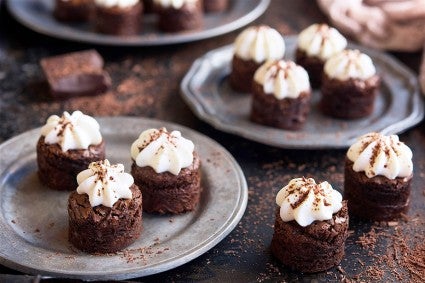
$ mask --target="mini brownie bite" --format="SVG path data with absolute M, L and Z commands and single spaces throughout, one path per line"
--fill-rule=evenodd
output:
M 158 14 L 158 25 L 159 29 L 165 32 L 177 32 L 191 30 L 195 30 L 201 28 L 203 24 L 203 15 L 202 0 L 154 0 L 154 6 L 155 10 Z
M 345 241 L 348 235 L 349 216 L 346 203 L 339 192 L 333 189 L 327 181 L 317 184 L 313 178 L 297 178 L 292 180 L 277 193 L 276 200 L 277 206 L 274 233 L 271 244 L 272 254 L 286 266 L 294 270 L 309 273 L 320 272 L 339 264 L 344 255 Z
M 311 85 L 314 88 L 320 87 L 323 74 L 324 63 L 333 55 L 338 53 L 345 49 L 347 45 L 347 39 L 335 29 L 325 24 L 313 24 L 301 32 L 298 37 L 296 52 L 296 62 L 305 68 L 309 75 Z
M 140 31 L 142 27 L 142 20 L 143 4 L 138 0 L 95 0 L 95 7 L 94 24 L 97 31 L 102 33 L 121 36 L 126 36 L 137 35 Z
M 93 14 L 94 9 L 93 2 L 95 0 L 55 0 L 53 14 L 56 19 L 60 21 L 69 22 L 85 22 L 90 20 Z
M 375 100 L 380 83 L 380 79 L 376 73 L 376 70 L 371 58 L 367 55 L 357 50 L 344 50 L 328 59 L 324 67 L 324 72 L 321 90 L 322 98 L 321 96 L 320 106 L 323 113 L 336 118 L 349 119 L 353 119 L 367 117 L 373 112 Z
M 255 73 L 252 88 L 253 95 L 250 119 L 254 122 L 268 126 L 291 130 L 298 130 L 303 126 L 310 109 L 311 90 L 307 72 L 300 66 L 291 61 L 277 60 L 270 60 L 263 64 Z
M 68 201 L 69 229 L 69 240 L 72 245 L 81 250 L 90 253 L 110 253 L 118 251 L 128 246 L 138 239 L 142 231 L 142 195 L 139 189 L 134 183 L 133 177 L 129 174 L 124 172 L 124 166 L 120 164 L 111 165 L 108 160 L 92 162 L 86 170 L 79 173 L 77 177 L 78 185 L 77 189 L 70 194 Z
M 251 92 L 252 85 L 252 81 L 254 74 L 259 67 L 268 60 L 278 60 L 283 58 L 285 50 L 285 43 L 283 37 L 277 30 L 265 25 L 261 25 L 259 26 L 252 26 L 247 28 L 238 35 L 234 43 L 234 54 L 232 58 L 231 71 L 229 78 L 231 87 L 235 90 L 241 92 Z
M 78 111 L 74 111 L 71 116 L 68 112 L 64 112 L 62 116 L 53 115 L 49 117 L 45 125 L 41 129 L 41 135 L 38 141 L 36 149 L 37 154 L 38 174 L 40 181 L 45 185 L 52 189 L 59 190 L 74 190 L 77 185 L 76 177 L 79 172 L 87 168 L 90 163 L 105 158 L 105 145 L 100 132 L 98 122 L 93 118 Z
M 131 172 L 144 197 L 143 204 L 144 211 L 162 214 L 169 213 L 176 214 L 194 210 L 200 199 L 201 189 L 201 181 L 200 160 L 198 155 L 194 150 L 194 146 L 193 142 L 181 136 L 179 131 L 168 132 L 164 127 L 159 129 L 150 129 L 142 132 L 137 140 L 131 145 L 131 156 L 133 161 Z
M 376 221 L 396 219 L 408 210 L 409 201 L 411 186 L 411 181 L 413 177 L 412 151 L 409 147 L 399 140 L 397 135 L 386 136 L 379 133 L 369 133 L 362 136 L 348 149 L 345 164 L 345 175 L 344 196 L 348 201 L 349 211 L 354 215 L 366 219 Z
M 217 12 L 222 12 L 226 10 L 228 8 L 229 4 L 229 0 L 203 0 L 203 4 L 204 10 L 206 13 Z

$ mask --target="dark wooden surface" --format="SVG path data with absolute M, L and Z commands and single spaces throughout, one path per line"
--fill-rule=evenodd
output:
M 242 138 L 221 132 L 202 122 L 194 116 L 179 96 L 179 84 L 192 62 L 207 51 L 233 42 L 238 31 L 211 39 L 179 45 L 146 48 L 142 47 L 126 48 L 97 46 L 58 40 L 35 33 L 18 24 L 9 14 L 3 4 L 0 13 L 0 143 L 27 130 L 41 126 L 49 115 L 80 109 L 88 114 L 99 116 L 116 116 L 121 115 L 157 118 L 178 123 L 192 128 L 216 140 L 231 152 L 242 167 L 249 186 L 249 199 L 246 213 L 234 231 L 220 243 L 205 254 L 182 266 L 163 273 L 134 280 L 150 282 L 222 281 L 226 282 L 279 281 L 340 281 L 345 278 L 371 280 L 368 267 L 376 265 L 376 255 L 384 254 L 389 246 L 388 240 L 379 240 L 373 255 L 357 243 L 360 236 L 368 232 L 375 224 L 352 219 L 350 225 L 353 234 L 349 237 L 346 247 L 346 256 L 339 267 L 319 274 L 305 275 L 289 271 L 270 255 L 269 246 L 273 231 L 275 203 L 275 193 L 291 179 L 300 176 L 313 177 L 317 180 L 327 180 L 336 188 L 342 191 L 345 150 L 289 150 L 274 148 L 246 140 Z M 45 56 L 90 48 L 96 48 L 105 59 L 107 71 L 112 75 L 113 87 L 109 93 L 97 97 L 75 98 L 64 101 L 53 101 L 48 95 L 38 61 Z M 389 227 L 382 223 L 379 228 L 390 234 L 394 234 L 398 228 L 403 230 L 407 238 L 425 234 L 425 122 L 402 134 L 400 138 L 412 148 L 414 155 L 415 176 L 413 182 L 413 195 L 408 218 L 416 220 L 401 221 Z M 295 34 L 312 23 L 327 21 L 313 1 L 272 0 L 271 6 L 256 23 L 268 24 L 285 34 Z M 409 54 L 397 53 L 397 57 L 416 71 L 420 60 L 420 53 Z M 0 274 L 21 274 L 16 271 L 0 266 Z M 395 280 L 394 274 L 388 271 L 383 278 Z

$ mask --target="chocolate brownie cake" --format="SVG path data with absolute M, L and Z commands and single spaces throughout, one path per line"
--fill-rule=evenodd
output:
M 95 0 L 55 0 L 53 14 L 56 19 L 60 21 L 69 22 L 85 22 L 90 20 L 93 14 L 94 9 L 93 2 Z
M 49 117 L 46 124 L 41 128 L 41 136 L 38 141 L 36 150 L 37 154 L 38 174 L 40 181 L 51 189 L 60 190 L 74 190 L 77 185 L 75 178 L 79 172 L 87 168 L 90 163 L 105 158 L 105 144 L 102 138 L 97 121 L 91 117 L 86 115 L 79 111 L 74 111 L 71 116 L 68 112 L 64 112 L 62 116 L 53 115 Z
M 349 219 L 347 205 L 338 191 L 334 190 L 328 182 L 317 183 L 311 178 L 298 178 L 290 181 L 288 185 L 281 189 L 277 195 L 276 202 L 279 207 L 276 212 L 274 232 L 271 244 L 271 253 L 286 266 L 294 270 L 309 273 L 320 272 L 339 264 L 344 255 L 345 241 L 348 235 L 348 229 Z
M 345 165 L 345 175 L 344 196 L 348 201 L 349 210 L 352 214 L 362 218 L 376 221 L 387 220 L 391 220 L 399 217 L 408 210 L 409 200 L 413 173 L 412 152 L 409 147 L 402 143 L 396 135 L 385 136 L 378 133 L 370 133 L 360 137 L 357 142 L 350 147 L 347 153 Z
M 252 26 L 247 28 L 238 35 L 234 43 L 234 54 L 232 58 L 231 72 L 229 78 L 230 86 L 236 91 L 250 93 L 252 89 L 252 82 L 254 74 L 259 67 L 268 60 L 278 60 L 283 58 L 285 50 L 285 43 L 283 37 L 277 30 L 265 25 L 258 26 Z
M 177 32 L 189 30 L 193 30 L 201 28 L 203 24 L 203 15 L 202 0 L 154 0 L 154 4 L 155 10 L 158 14 L 158 23 L 159 29 L 165 32 Z
M 111 85 L 111 79 L 109 75 L 103 68 L 104 64 L 104 60 L 97 51 L 92 49 L 47 57 L 40 60 L 40 64 L 47 80 L 52 97 L 58 99 L 65 99 L 76 96 L 91 95 L 95 95 L 103 93 L 108 90 Z
M 133 177 L 129 174 L 124 172 L 124 166 L 121 164 L 111 165 L 108 160 L 92 162 L 87 169 L 79 173 L 77 177 L 78 185 L 77 190 L 71 193 L 68 200 L 69 230 L 69 240 L 72 245 L 83 251 L 90 253 L 111 253 L 121 250 L 131 244 L 139 238 L 142 231 L 142 195 L 139 189 L 134 183 Z
M 310 109 L 311 90 L 307 72 L 300 66 L 291 61 L 277 60 L 269 60 L 260 67 L 255 73 L 252 88 L 253 95 L 250 119 L 254 122 L 268 126 L 291 130 L 298 130 L 303 126 Z
M 204 10 L 206 13 L 217 12 L 221 12 L 225 11 L 228 7 L 229 4 L 229 0 L 203 0 L 203 4 Z
M 139 137 L 131 146 L 131 156 L 133 161 L 131 172 L 144 197 L 143 204 L 144 211 L 163 214 L 168 213 L 176 214 L 194 210 L 200 200 L 201 188 L 201 183 L 200 160 L 198 155 L 194 150 L 194 145 L 191 141 L 184 138 L 179 131 L 168 132 L 164 127 L 160 129 L 150 129 L 141 133 Z
M 95 11 L 94 20 L 95 28 L 98 32 L 115 35 L 126 36 L 137 35 L 142 27 L 142 19 L 143 5 L 140 0 L 95 0 Z
M 301 32 L 298 37 L 296 52 L 296 63 L 304 67 L 309 74 L 310 82 L 313 88 L 317 88 L 320 87 L 323 74 L 324 63 L 332 56 L 340 52 L 345 49 L 347 45 L 347 41 L 343 35 L 338 32 L 335 28 L 330 27 L 326 24 L 313 24 Z
M 377 95 L 380 82 L 379 76 L 376 74 L 376 70 L 371 58 L 367 55 L 357 50 L 345 50 L 328 59 L 324 67 L 324 73 L 321 90 L 322 95 L 320 103 L 320 107 L 324 114 L 337 118 L 348 119 L 355 119 L 369 116 L 373 112 L 375 99 Z

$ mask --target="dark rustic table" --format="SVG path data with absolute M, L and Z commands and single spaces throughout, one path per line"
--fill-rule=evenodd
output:
M 90 115 L 103 116 L 116 116 L 120 115 L 148 117 L 176 122 L 194 129 L 216 140 L 232 153 L 244 171 L 249 186 L 249 200 L 245 214 L 238 226 L 221 242 L 202 256 L 182 266 L 169 271 L 135 280 L 148 282 L 195 281 L 247 282 L 256 281 L 341 281 L 345 279 L 364 280 L 387 280 L 418 281 L 425 276 L 424 260 L 425 204 L 425 123 L 423 122 L 402 134 L 400 138 L 412 148 L 414 155 L 415 176 L 413 182 L 413 194 L 410 211 L 402 220 L 388 223 L 368 223 L 352 218 L 350 224 L 351 236 L 347 239 L 346 256 L 340 266 L 319 274 L 305 275 L 289 271 L 271 256 L 269 246 L 273 231 L 275 204 L 275 193 L 293 177 L 310 176 L 318 180 L 327 180 L 336 188 L 341 190 L 343 183 L 343 163 L 346 150 L 289 150 L 274 148 L 218 131 L 195 117 L 179 96 L 179 83 L 194 60 L 207 51 L 233 42 L 238 31 L 211 39 L 184 44 L 156 47 L 116 47 L 96 46 L 60 40 L 41 35 L 22 26 L 11 17 L 2 2 L 0 10 L 0 143 L 25 131 L 41 126 L 49 115 L 80 109 Z M 42 57 L 90 48 L 96 48 L 106 60 L 106 68 L 113 80 L 112 90 L 103 96 L 75 98 L 62 101 L 54 101 L 49 97 L 38 62 Z M 271 25 L 284 34 L 295 34 L 312 23 L 327 21 L 313 1 L 272 0 L 271 5 L 263 16 L 255 22 Z M 399 53 L 394 55 L 417 72 L 420 53 L 407 54 Z M 23 275 L 16 271 L 0 266 L 0 274 Z M 29 277 L 19 277 L 17 282 L 34 280 Z

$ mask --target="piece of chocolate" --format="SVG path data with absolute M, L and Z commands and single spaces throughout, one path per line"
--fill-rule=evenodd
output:
M 68 98 L 73 96 L 94 95 L 104 93 L 111 85 L 111 79 L 108 73 L 103 70 L 104 61 L 96 50 L 88 50 L 86 51 L 82 51 L 44 58 L 40 62 L 50 88 L 51 95 L 55 98 Z

